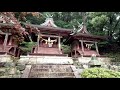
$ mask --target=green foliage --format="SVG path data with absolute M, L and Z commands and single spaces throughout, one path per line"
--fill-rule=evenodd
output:
M 92 68 L 86 69 L 81 73 L 81 77 L 84 78 L 120 78 L 120 72 L 115 71 L 103 68 L 99 68 L 95 67 L 96 68 Z
M 25 22 L 28 22 L 32 24 L 38 24 L 38 25 L 44 22 L 45 18 L 43 17 L 39 17 L 39 18 L 32 16 L 34 15 L 28 14 L 26 17 L 27 21 Z
M 114 53 L 116 52 L 113 52 L 105 54 L 110 58 L 111 58 L 111 62 L 120 62 L 120 52 Z
M 78 22 L 82 23 L 82 18 L 81 14 L 78 13 L 80 12 L 42 12 L 44 18 L 45 16 L 46 18 L 46 14 L 54 15 L 53 16 L 53 18 L 56 25 L 62 28 L 73 28 L 73 24 L 76 28 L 78 25 L 77 21 Z
M 62 45 L 62 49 L 64 53 L 65 54 L 69 54 L 71 50 L 71 47 L 67 45 Z
M 102 16 L 97 16 L 91 20 L 91 25 L 92 23 L 93 27 L 99 27 L 103 24 L 104 25 L 107 21 L 108 19 L 106 15 L 100 15 Z
M 22 49 L 22 54 L 25 55 L 23 54 L 27 55 L 26 54 L 31 52 L 33 46 L 36 45 L 36 42 L 22 42 L 20 45 L 21 51 Z

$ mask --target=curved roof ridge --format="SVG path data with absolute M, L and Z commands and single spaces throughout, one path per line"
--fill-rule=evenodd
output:
M 55 25 L 53 18 L 46 18 L 45 22 L 39 25 L 42 25 L 40 26 L 52 27 L 57 27 L 59 26 Z

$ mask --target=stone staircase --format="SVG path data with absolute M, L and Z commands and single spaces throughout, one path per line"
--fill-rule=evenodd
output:
M 30 70 L 29 68 L 29 72 L 27 77 L 30 78 L 75 78 L 74 72 L 73 71 L 71 67 L 69 66 L 71 65 L 60 65 L 56 64 L 58 65 L 52 64 L 54 65 L 44 64 L 41 64 L 37 65 L 32 65 Z M 25 78 L 24 75 L 21 77 Z
M 74 78 L 76 77 L 73 70 L 71 66 L 73 65 L 73 61 L 71 57 L 55 56 L 21 56 L 20 61 L 19 59 L 19 63 L 24 63 L 26 64 L 26 68 L 23 73 L 22 78 Z

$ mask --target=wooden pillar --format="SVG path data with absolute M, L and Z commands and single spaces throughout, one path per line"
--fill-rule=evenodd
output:
M 16 57 L 16 47 L 14 47 L 14 54 Z
M 76 57 L 76 48 L 75 50 L 75 59 Z
M 5 52 L 7 44 L 8 39 L 8 35 L 9 37 L 8 33 L 6 33 L 3 45 L 4 49 Z
M 60 44 L 61 40 L 60 42 L 60 35 L 58 38 L 58 47 L 60 51 L 61 49 L 61 42 Z
M 81 41 L 80 39 L 82 51 L 84 55 L 84 47 L 82 39 Z
M 71 58 L 72 56 L 72 51 L 71 53 Z
M 8 44 L 8 45 L 12 45 L 12 36 L 10 36 L 10 40 Z
M 95 42 L 96 51 L 99 55 L 98 45 L 97 47 L 97 42 Z
M 20 49 L 18 49 L 17 57 L 21 56 L 20 55 Z
M 37 52 L 38 54 L 39 47 L 39 43 L 40 37 L 40 33 L 38 34 L 37 43 Z
M 32 39 L 30 35 L 28 35 L 28 36 L 30 40 L 31 43 L 32 41 Z

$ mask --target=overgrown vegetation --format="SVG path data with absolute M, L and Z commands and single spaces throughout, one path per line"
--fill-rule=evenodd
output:
M 26 55 L 31 52 L 32 48 L 32 47 L 36 45 L 36 42 L 22 42 L 20 45 L 20 47 L 22 51 L 22 55 Z
M 95 67 L 96 68 L 92 68 L 86 69 L 81 73 L 81 77 L 84 78 L 120 78 L 120 72 L 115 71 L 103 68 L 99 68 Z
M 120 52 L 115 52 L 117 53 L 114 52 L 113 52 L 106 54 L 106 55 L 111 58 L 111 62 L 120 62 Z
M 71 51 L 71 47 L 67 45 L 62 45 L 62 49 L 64 54 L 69 54 Z

